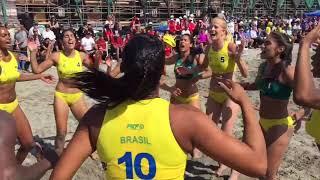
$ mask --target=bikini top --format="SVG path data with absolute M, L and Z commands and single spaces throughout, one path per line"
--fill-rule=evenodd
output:
M 184 79 L 188 80 L 193 78 L 198 75 L 197 74 L 197 73 L 190 74 L 186 75 L 181 75 L 177 72 L 177 68 L 180 67 L 187 67 L 185 68 L 191 69 L 197 66 L 197 65 L 187 59 L 188 60 L 183 61 L 182 58 L 179 57 L 176 62 L 175 64 L 174 71 L 176 78 L 177 79 Z
M 7 61 L 0 60 L 0 84 L 4 84 L 14 82 L 20 77 L 20 74 L 18 70 L 18 63 L 14 55 L 10 52 L 9 53 L 11 57 L 10 61 L 7 62 Z
M 265 96 L 267 96 L 274 99 L 284 100 L 288 100 L 292 92 L 292 88 L 282 83 L 277 79 L 271 78 L 257 78 L 256 83 L 257 88 L 260 90 L 260 95 Z M 265 71 L 266 63 L 263 63 L 261 67 L 261 70 L 258 75 L 262 76 L 263 72 Z
M 60 52 L 58 65 L 57 66 L 58 74 L 60 78 L 66 78 L 74 76 L 76 73 L 81 72 L 83 71 L 83 67 L 81 57 L 79 52 L 77 51 L 75 51 L 75 56 L 71 58 L 66 56 L 61 52 Z

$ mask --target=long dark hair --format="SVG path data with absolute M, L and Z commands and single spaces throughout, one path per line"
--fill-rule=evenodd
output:
M 123 57 L 120 68 L 124 75 L 119 78 L 114 78 L 100 71 L 96 70 L 79 73 L 73 79 L 75 80 L 74 84 L 91 98 L 101 103 L 99 104 L 111 108 L 129 99 L 137 101 L 148 98 L 158 87 L 161 75 L 163 74 L 165 58 L 164 48 L 161 41 L 155 37 L 147 35 L 137 35 L 128 42 L 123 51 Z
M 283 33 L 277 32 L 271 32 L 270 35 L 277 43 L 279 45 L 284 47 L 285 48 L 283 52 L 280 55 L 280 57 L 283 63 L 287 66 L 291 64 L 292 60 L 292 54 L 293 46 L 292 39 L 287 35 Z
M 186 60 L 187 61 L 191 63 L 195 62 L 194 61 L 195 56 L 198 54 L 200 54 L 195 47 L 195 45 L 194 40 L 192 36 L 188 34 L 185 34 L 181 36 L 179 40 L 178 40 L 176 44 L 177 44 L 177 48 L 176 50 L 178 53 L 180 58 L 180 52 L 179 45 L 181 40 L 184 36 L 188 37 L 189 40 L 192 45 L 192 47 L 190 49 L 190 54 L 188 56 Z

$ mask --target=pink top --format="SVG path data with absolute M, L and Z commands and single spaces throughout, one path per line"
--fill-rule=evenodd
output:
M 202 43 L 207 43 L 208 42 L 208 38 L 207 34 L 203 33 L 200 33 L 198 37 L 199 42 Z

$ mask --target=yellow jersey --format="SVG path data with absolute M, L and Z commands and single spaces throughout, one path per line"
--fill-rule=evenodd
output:
M 7 61 L 0 60 L 0 84 L 10 83 L 11 82 L 15 82 L 20 76 L 20 72 L 18 70 L 18 63 L 14 55 L 10 52 L 9 53 L 11 57 L 10 61 L 6 62 Z
M 106 179 L 110 180 L 117 179 L 162 179 L 183 180 L 186 166 L 187 155 L 180 147 L 175 138 L 171 129 L 169 115 L 169 102 L 158 97 L 153 99 L 143 100 L 135 102 L 130 100 L 125 102 L 106 112 L 104 120 L 101 127 L 97 142 L 97 151 L 101 160 L 106 166 Z
M 271 32 L 271 27 L 267 26 L 269 27 L 266 27 L 266 33 L 269 35 Z
M 306 122 L 306 127 L 305 125 L 306 132 L 310 135 L 315 138 L 317 144 L 320 144 L 320 110 L 313 110 L 311 117 L 311 119 L 310 120 Z
M 234 58 L 229 56 L 229 51 L 228 49 L 229 41 L 225 41 L 224 44 L 223 48 L 218 51 L 215 51 L 210 47 L 208 54 L 209 65 L 214 74 L 222 74 L 234 72 L 235 70 L 236 65 L 235 60 Z
M 76 73 L 81 72 L 83 71 L 83 67 L 81 57 L 79 52 L 77 51 L 75 51 L 75 56 L 71 58 L 66 56 L 61 52 L 60 51 L 59 59 L 57 67 L 59 77 L 62 78 L 66 78 L 71 77 Z

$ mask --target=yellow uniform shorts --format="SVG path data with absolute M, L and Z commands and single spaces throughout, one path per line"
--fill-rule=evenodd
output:
M 220 104 L 221 104 L 225 103 L 228 98 L 228 95 L 224 92 L 219 92 L 211 91 L 210 89 L 209 93 L 209 97 L 216 102 Z
M 285 125 L 289 127 L 290 128 L 294 127 L 294 121 L 291 116 L 287 116 L 289 117 L 278 119 L 269 119 L 261 118 L 260 121 L 259 120 L 261 126 L 266 133 L 270 128 L 271 128 L 275 126 L 281 125 Z
M 82 92 L 74 93 L 64 93 L 56 91 L 55 92 L 55 97 L 59 98 L 64 101 L 64 102 L 70 106 L 71 105 L 75 104 L 83 95 L 83 93 Z
M 13 102 L 4 104 L 0 104 L 0 110 L 6 111 L 7 112 L 11 114 L 12 112 L 13 114 L 13 111 L 17 108 L 19 104 L 17 99 L 16 98 Z

